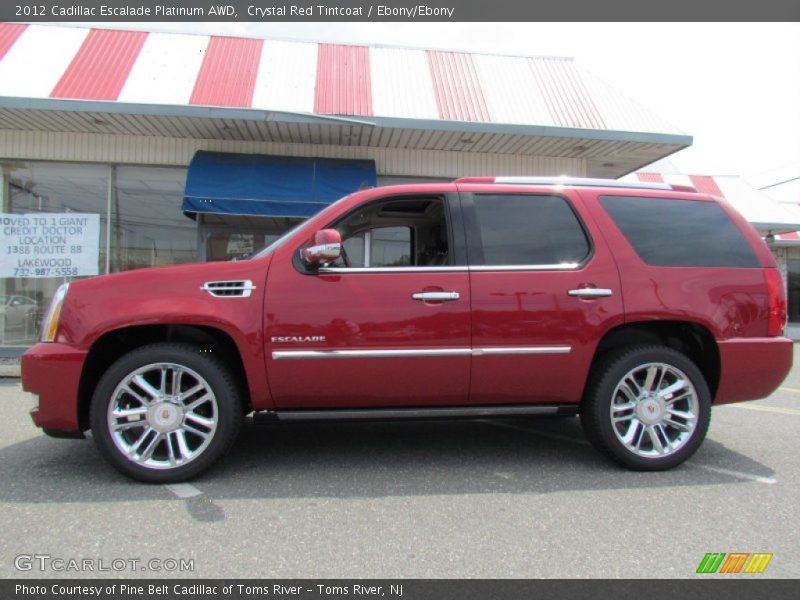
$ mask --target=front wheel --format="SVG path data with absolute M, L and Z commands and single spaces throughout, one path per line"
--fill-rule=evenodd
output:
M 124 474 L 145 482 L 169 483 L 185 480 L 208 468 L 228 449 L 238 435 L 243 415 L 242 404 L 237 388 L 223 363 L 187 344 L 159 343 L 137 349 L 122 357 L 109 368 L 100 380 L 93 395 L 90 418 L 92 431 L 97 447 L 107 460 Z
M 704 439 L 710 422 L 711 400 L 707 384 L 702 374 L 694 363 L 682 353 L 664 346 L 639 346 L 612 352 L 601 360 L 594 368 L 581 409 L 581 419 L 587 437 L 596 448 L 624 466 L 638 470 L 664 470 L 679 465 L 693 455 Z

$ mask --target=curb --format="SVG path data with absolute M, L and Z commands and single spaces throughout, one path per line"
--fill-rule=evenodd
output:
M 0 377 L 7 377 L 20 378 L 20 364 L 0 364 Z

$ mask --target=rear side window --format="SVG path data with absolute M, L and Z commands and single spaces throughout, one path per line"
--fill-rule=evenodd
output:
M 589 255 L 590 245 L 582 226 L 567 201 L 559 196 L 533 195 L 474 195 L 474 202 L 483 251 L 485 265 L 551 265 L 565 263 L 579 263 Z
M 754 267 L 760 266 L 753 251 L 741 232 L 717 203 L 713 202 L 640 197 L 624 197 L 606 196 L 600 198 L 600 202 L 645 263 L 658 266 Z

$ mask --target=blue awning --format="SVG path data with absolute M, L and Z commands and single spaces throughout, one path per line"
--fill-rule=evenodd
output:
M 275 156 L 197 151 L 189 166 L 182 211 L 190 213 L 200 212 L 237 215 L 254 215 L 288 217 L 310 217 L 339 198 L 360 189 L 376 185 L 375 161 Z

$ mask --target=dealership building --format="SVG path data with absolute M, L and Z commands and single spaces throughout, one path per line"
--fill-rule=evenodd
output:
M 432 50 L 0 23 L 0 195 L 4 224 L 0 284 L 5 306 L 0 320 L 0 348 L 25 347 L 37 338 L 38 321 L 58 284 L 69 278 L 200 260 L 225 260 L 252 252 L 341 196 L 367 186 L 485 175 L 562 175 L 620 178 L 690 145 L 693 139 L 567 58 L 508 56 Z

